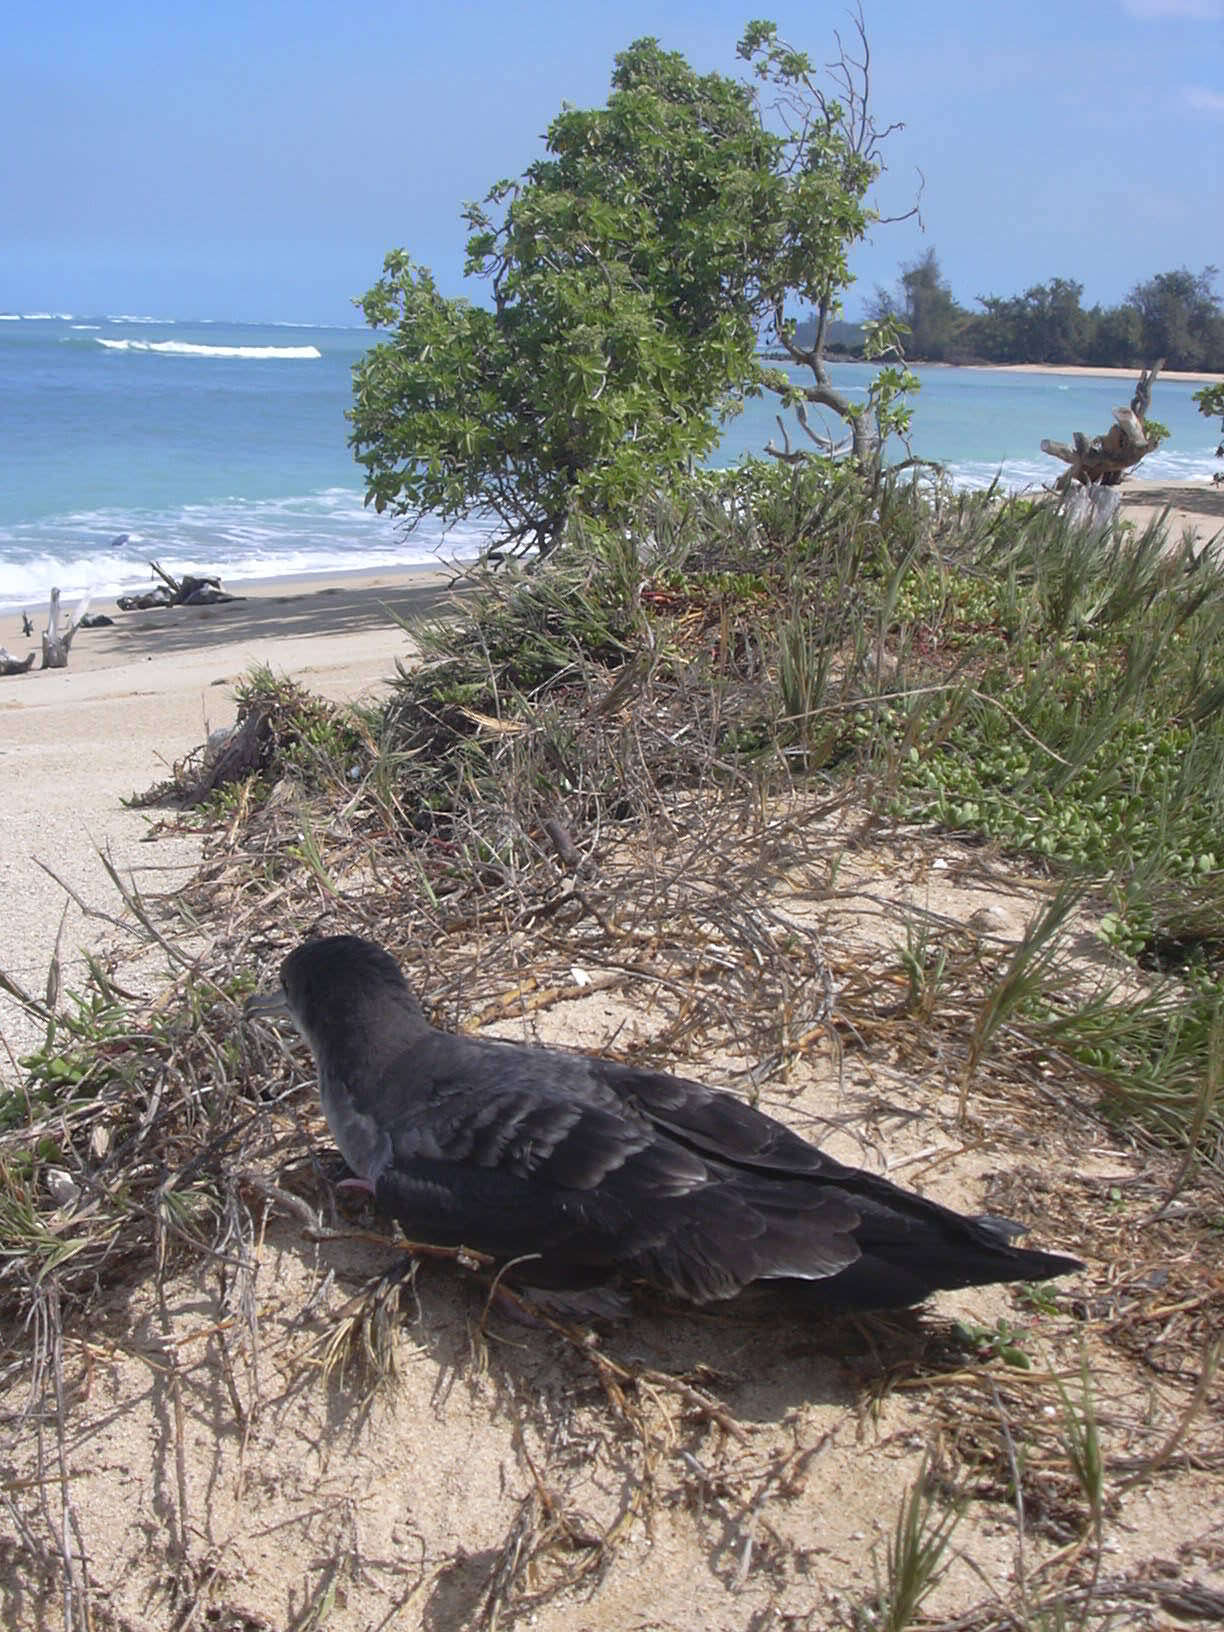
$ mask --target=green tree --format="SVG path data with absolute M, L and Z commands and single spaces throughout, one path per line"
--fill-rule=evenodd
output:
M 1163 356 L 1170 368 L 1191 370 L 1224 366 L 1224 312 L 1212 286 L 1218 270 L 1210 265 L 1197 275 L 1185 268 L 1163 273 L 1135 286 L 1129 294 L 1129 303 L 1139 312 L 1142 329 L 1142 350 L 1148 357 Z
M 902 268 L 900 282 L 902 315 L 910 332 L 909 351 L 912 356 L 935 361 L 945 360 L 956 348 L 968 315 L 958 304 L 940 269 L 935 249 L 931 248 L 920 258 Z
M 975 330 L 976 341 L 983 354 L 995 362 L 1076 363 L 1083 361 L 1094 330 L 1093 318 L 1081 308 L 1082 284 L 1058 277 L 1031 287 L 1021 296 L 1006 297 L 990 296 L 978 297 L 984 310 Z
M 1117 307 L 1103 309 L 1095 305 L 1089 312 L 1092 336 L 1086 358 L 1088 362 L 1111 367 L 1138 367 L 1143 354 L 1143 328 L 1141 316 L 1135 307 L 1124 304 Z
M 547 550 L 555 542 L 576 499 L 596 510 L 620 511 L 641 489 L 710 451 L 716 438 L 715 416 L 731 388 L 750 379 L 761 299 L 758 261 L 774 253 L 777 140 L 761 129 L 750 91 L 722 75 L 697 76 L 681 57 L 642 39 L 618 57 L 607 108 L 563 111 L 548 129 L 547 154 L 518 182 L 497 183 L 482 203 L 467 205 L 467 271 L 490 282 L 492 308 L 442 295 L 429 271 L 398 250 L 387 256 L 382 277 L 361 302 L 368 323 L 393 332 L 357 365 L 351 441 L 367 475 L 367 500 L 415 523 L 431 512 L 447 523 L 474 515 L 494 520 L 499 542 Z
M 1224 458 L 1224 382 L 1203 387 L 1194 394 L 1194 399 L 1198 405 L 1200 413 L 1210 418 L 1220 417 L 1222 439 L 1216 451 L 1216 458 Z M 1218 483 L 1222 479 L 1218 474 L 1214 479 Z
M 719 420 L 750 390 L 794 391 L 758 364 L 755 347 L 762 327 L 789 334 L 788 297 L 836 306 L 836 293 L 850 281 L 845 252 L 870 219 L 862 198 L 877 169 L 869 153 L 855 152 L 840 103 L 824 98 L 816 120 L 770 129 L 762 94 L 796 107 L 811 79 L 807 58 L 777 43 L 772 24 L 751 24 L 738 50 L 756 68 L 757 84 L 695 72 L 683 58 L 644 38 L 617 57 L 606 107 L 563 110 L 547 131 L 546 152 L 519 180 L 497 183 L 481 203 L 467 205 L 467 271 L 489 283 L 490 305 L 444 296 L 429 271 L 397 249 L 360 305 L 370 325 L 390 331 L 356 366 L 350 441 L 366 473 L 367 501 L 415 524 L 431 513 L 447 524 L 470 516 L 493 520 L 496 542 L 548 551 L 574 509 L 622 520 L 642 495 L 712 450 Z M 843 404 L 846 419 L 857 423 L 858 406 Z

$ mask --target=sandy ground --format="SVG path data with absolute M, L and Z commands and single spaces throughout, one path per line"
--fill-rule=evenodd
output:
M 996 371 L 1089 378 L 1115 378 L 1134 381 L 1137 373 L 1135 368 L 1117 368 L 1073 365 L 1022 364 L 990 365 Z M 1199 384 L 1213 384 L 1224 380 L 1224 376 L 1212 373 L 1161 369 L 1160 380 L 1188 382 Z
M 954 1085 L 878 1036 L 841 1051 L 818 1041 L 762 1088 L 761 1105 L 837 1156 L 960 1207 L 1023 1217 L 1039 1242 L 1084 1256 L 1086 1269 L 1059 1282 L 1056 1305 L 996 1286 L 938 1295 L 922 1314 L 863 1324 L 777 1308 L 637 1306 L 631 1321 L 579 1331 L 574 1342 L 511 1318 L 454 1265 L 424 1264 L 386 1332 L 397 1375 L 374 1390 L 358 1362 L 327 1378 L 321 1360 L 396 1254 L 321 1176 L 329 1147 L 307 1063 L 267 1107 L 277 1193 L 305 1199 L 339 1230 L 307 1232 L 246 1179 L 253 1229 L 177 1272 L 113 1274 L 84 1321 L 64 1323 L 64 1459 L 57 1466 L 52 1413 L 44 1407 L 37 1432 L 20 1414 L 39 1387 L 33 1364 L 0 1366 L 0 1555 L 0 1625 L 24 1632 L 89 1625 L 99 1632 L 308 1632 L 863 1632 L 899 1508 L 928 1454 L 967 1505 L 927 1612 L 948 1632 L 1056 1625 L 1010 1612 L 1018 1600 L 1077 1591 L 1088 1577 L 1083 1500 L 1069 1474 L 1057 1377 L 1074 1392 L 1087 1364 L 1108 1468 L 1100 1566 L 1122 1611 L 1064 1624 L 1166 1632 L 1162 1587 L 1206 1624 L 1224 1602 L 1217 1417 L 1189 1411 L 1196 1378 L 1167 1339 L 1173 1314 L 1196 1306 L 1177 1270 L 1190 1242 L 1146 1223 L 1168 1176 L 1098 1119 L 1053 1117 L 974 1088 L 983 1121 L 958 1130 Z M 840 811 L 821 830 L 838 867 L 834 893 L 792 864 L 765 886 L 755 868 L 743 912 L 773 909 L 835 951 L 838 982 L 918 916 L 955 934 L 987 917 L 990 934 L 1013 941 L 1038 903 L 1042 887 L 942 834 L 858 839 L 862 812 Z M 588 991 L 494 1023 L 496 1035 L 620 1054 L 671 1026 L 693 989 L 649 963 L 623 990 Z M 60 1533 L 69 1511 L 78 1554 L 87 1560 L 92 1620 L 65 1615 L 58 1554 L 22 1542 Z M 987 1335 L 1005 1330 L 1033 1362 L 1024 1372 L 965 1356 L 952 1322 Z M 699 1036 L 668 1064 L 715 1083 L 738 1058 Z M 1139 1355 L 1111 1337 L 1137 1294 L 1156 1302 Z M 1125 1483 L 1188 1423 L 1185 1444 L 1158 1480 Z M 641 915 L 663 942 L 674 922 L 666 889 Z M 606 891 L 633 856 L 602 854 L 590 888 Z M 1026 1465 L 1023 1514 L 1011 1494 L 1007 1446 Z M 661 874 L 687 872 L 667 850 Z
M 1168 509 L 1170 538 L 1176 543 L 1188 534 L 1193 538 L 1196 550 L 1219 536 L 1224 530 L 1224 486 L 1202 484 L 1134 480 L 1123 484 L 1121 505 L 1123 518 L 1143 528 Z
M 102 851 L 144 893 L 170 889 L 196 865 L 199 843 L 191 836 L 162 837 L 154 848 L 142 843 L 156 813 L 125 809 L 121 800 L 163 778 L 171 765 L 234 717 L 233 686 L 255 663 L 263 663 L 333 700 L 350 700 L 379 689 L 412 646 L 392 613 L 411 620 L 444 603 L 449 574 L 426 570 L 289 580 L 243 587 L 246 599 L 213 607 L 173 608 L 125 615 L 106 602 L 91 607 L 117 618 L 113 627 L 78 631 L 67 667 L 0 679 L 0 784 L 3 788 L 4 843 L 0 851 L 0 896 L 5 902 L 5 938 L 0 969 L 41 996 L 62 920 L 61 961 L 67 986 L 81 964 L 80 949 L 104 946 L 119 931 L 105 920 L 88 920 L 65 886 L 93 908 L 121 916 L 122 902 L 99 857 Z M 36 1028 L 12 1001 L 0 994 L 0 1080 L 15 1069 L 15 1057 L 36 1041 Z M 33 643 L 22 639 L 19 613 L 0 613 L 0 645 L 21 654 Z

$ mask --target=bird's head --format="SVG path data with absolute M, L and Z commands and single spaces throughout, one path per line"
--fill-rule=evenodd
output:
M 423 1014 L 394 959 L 376 943 L 359 937 L 344 935 L 304 942 L 286 957 L 281 966 L 279 990 L 249 998 L 244 1010 L 246 1018 L 289 1016 L 316 1054 L 332 1040 L 367 1025 L 371 1012 L 392 1013 L 415 1024 L 424 1024 Z

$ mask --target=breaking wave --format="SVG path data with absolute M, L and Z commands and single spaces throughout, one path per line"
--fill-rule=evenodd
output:
M 148 341 L 133 339 L 114 339 L 97 336 L 96 343 L 110 350 L 158 353 L 166 355 L 264 360 L 317 360 L 323 354 L 313 345 L 301 346 L 268 346 L 212 345 L 173 340 L 159 341 Z
M 87 593 L 104 598 L 150 583 L 149 560 L 156 559 L 175 577 L 187 572 L 220 575 L 229 587 L 244 581 L 312 573 L 443 564 L 476 558 L 488 534 L 474 523 L 445 530 L 430 520 L 408 537 L 389 516 L 380 516 L 363 505 L 360 492 L 333 487 L 316 493 L 266 500 L 232 499 L 215 503 L 126 511 L 113 508 L 65 513 L 34 523 L 0 526 L 0 607 L 30 606 L 43 601 L 54 583 L 68 599 Z

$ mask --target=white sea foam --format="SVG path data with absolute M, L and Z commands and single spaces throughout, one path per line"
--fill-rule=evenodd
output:
M 96 324 L 82 323 L 73 323 L 71 326 L 74 331 L 96 331 L 100 326 Z
M 0 607 L 30 607 L 45 601 L 50 587 L 57 584 L 66 598 L 90 592 L 102 598 L 149 585 L 148 561 L 155 559 L 176 577 L 186 573 L 219 575 L 230 588 L 249 579 L 430 564 L 475 558 L 487 536 L 478 526 L 454 527 L 444 534 L 439 525 L 427 522 L 407 538 L 392 519 L 364 508 L 359 490 L 335 488 L 293 497 L 127 512 L 115 509 L 63 513 L 43 521 L 0 528 Z M 125 545 L 115 548 L 112 541 L 125 532 Z
M 71 321 L 75 314 L 40 311 L 31 313 L 21 314 L 23 321 Z
M 995 484 L 1005 491 L 1022 492 L 1045 486 L 1053 481 L 1063 466 L 1055 460 L 1018 460 L 990 461 L 971 460 L 948 462 L 944 468 L 953 486 L 959 489 L 983 489 Z
M 181 341 L 148 341 L 133 339 L 113 339 L 99 336 L 96 343 L 110 350 L 157 353 L 167 355 L 264 360 L 313 360 L 321 358 L 321 353 L 314 345 L 296 347 L 211 345 Z
M 1050 455 L 1034 459 L 1014 459 L 992 462 L 976 460 L 953 461 L 944 466 L 954 487 L 969 489 L 984 488 L 997 481 L 1004 490 L 1015 492 L 1050 486 L 1066 468 L 1065 464 Z M 1136 472 L 1137 479 L 1144 481 L 1188 482 L 1210 484 L 1213 474 L 1213 458 L 1209 452 L 1188 453 L 1162 448 L 1146 456 Z
M 167 318 L 158 318 L 144 315 L 124 314 L 107 314 L 107 321 L 113 324 L 122 324 L 120 323 L 150 325 L 171 326 L 175 325 L 176 320 Z
M 21 322 L 21 314 L 11 313 L 0 313 L 0 322 Z

